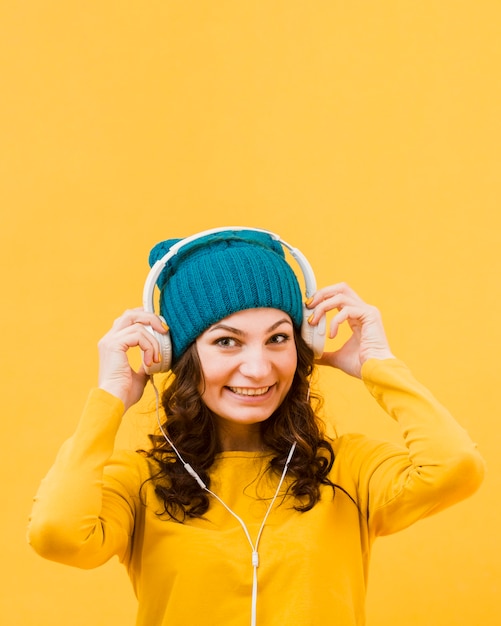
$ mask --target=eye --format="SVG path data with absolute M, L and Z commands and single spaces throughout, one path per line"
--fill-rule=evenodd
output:
M 231 348 L 235 347 L 239 344 L 238 343 L 236 339 L 232 337 L 221 337 L 214 341 L 214 345 L 218 346 L 222 348 Z
M 272 336 L 268 341 L 269 343 L 274 344 L 281 344 L 285 343 L 290 340 L 291 336 L 286 333 L 280 333 Z

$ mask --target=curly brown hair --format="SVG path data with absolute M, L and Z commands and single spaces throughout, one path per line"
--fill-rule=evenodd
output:
M 296 441 L 296 449 L 287 471 L 294 479 L 288 490 L 295 498 L 295 509 L 301 512 L 309 511 L 320 500 L 320 485 L 328 485 L 335 489 L 336 485 L 328 477 L 334 461 L 334 452 L 331 444 L 324 434 L 323 424 L 317 413 L 323 401 L 317 394 L 309 394 L 309 379 L 313 370 L 314 354 L 296 329 L 295 338 L 297 353 L 297 366 L 291 387 L 282 403 L 268 419 L 261 423 L 261 435 L 265 447 L 273 453 L 267 470 L 281 475 L 292 444 Z M 192 344 L 177 362 L 162 394 L 162 405 L 167 417 L 162 427 L 186 462 L 194 468 L 206 486 L 210 486 L 209 470 L 221 450 L 213 415 L 203 401 L 199 390 L 203 385 L 203 374 L 196 346 Z M 150 436 L 152 448 L 142 452 L 155 461 L 158 469 L 150 478 L 155 484 L 155 491 L 163 503 L 163 510 L 158 513 L 180 522 L 188 518 L 203 517 L 210 505 L 209 495 L 188 473 L 175 454 L 172 447 L 162 434 L 154 434 Z

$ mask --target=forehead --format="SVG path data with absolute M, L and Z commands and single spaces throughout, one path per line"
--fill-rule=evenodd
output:
M 226 327 L 233 328 L 240 330 L 257 329 L 267 330 L 278 325 L 284 324 L 293 325 L 292 320 L 289 314 L 278 309 L 272 308 L 255 308 L 239 311 L 228 316 L 217 322 L 208 328 L 206 332 L 220 328 Z

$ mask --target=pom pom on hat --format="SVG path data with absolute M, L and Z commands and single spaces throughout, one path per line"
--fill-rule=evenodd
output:
M 160 290 L 160 313 L 169 324 L 173 350 L 174 363 L 193 341 L 210 326 L 233 313 L 250 308 L 271 307 L 288 313 L 297 327 L 301 325 L 303 313 L 301 291 L 296 276 L 286 260 L 281 244 L 265 233 L 248 230 L 238 231 L 228 230 L 200 238 L 181 247 L 178 253 L 171 258 L 158 278 L 157 285 Z M 150 266 L 165 256 L 180 239 L 169 239 L 158 244 L 151 250 L 149 260 Z

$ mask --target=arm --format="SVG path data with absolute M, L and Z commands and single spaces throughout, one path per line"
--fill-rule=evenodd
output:
M 145 328 L 145 324 L 150 324 L 161 333 L 166 331 L 157 317 L 138 309 L 127 312 L 115 322 L 112 329 L 99 343 L 100 359 L 99 388 L 91 392 L 75 433 L 62 447 L 53 466 L 39 488 L 32 511 L 28 531 L 28 539 L 35 550 L 47 558 L 82 567 L 95 567 L 117 554 L 122 560 L 126 558 L 133 527 L 138 490 L 142 480 L 138 466 L 129 459 L 124 472 L 123 461 L 111 460 L 116 434 L 125 410 L 141 397 L 147 378 L 142 367 L 137 373 L 130 367 L 127 354 L 130 347 L 139 346 L 145 354 L 145 363 L 150 364 L 158 355 L 157 342 Z
M 389 444 L 380 446 L 374 456 L 369 456 L 360 463 L 364 468 L 361 477 L 368 499 L 366 503 L 372 532 L 377 535 L 388 534 L 406 527 L 421 518 L 433 514 L 466 498 L 475 492 L 481 483 L 484 475 L 484 462 L 468 434 L 454 419 L 446 408 L 434 397 L 432 393 L 416 380 L 404 363 L 398 360 L 384 361 L 374 359 L 366 362 L 362 369 L 363 379 L 369 391 L 385 411 L 398 422 L 406 446 L 399 449 Z
M 468 435 L 425 387 L 418 383 L 404 364 L 394 358 L 388 344 L 379 312 L 375 307 L 368 305 L 343 282 L 319 291 L 308 305 L 314 310 L 309 322 L 315 324 L 328 310 L 337 309 L 330 326 L 330 337 L 336 337 L 340 323 L 348 322 L 353 332 L 347 342 L 337 351 L 325 353 L 318 363 L 340 369 L 346 373 L 363 379 L 368 389 L 382 407 L 401 427 L 405 447 L 399 448 L 391 444 L 367 445 L 366 440 L 358 440 L 351 450 L 350 457 L 354 471 L 360 478 L 360 494 L 361 507 L 369 517 L 372 532 L 379 534 L 394 532 L 425 516 L 442 509 L 468 496 L 476 490 L 483 478 L 484 466 L 482 459 Z
M 95 389 L 90 394 L 76 431 L 72 437 L 63 444 L 52 467 L 42 482 L 35 498 L 28 529 L 28 539 L 33 548 L 43 557 L 79 567 L 93 567 L 105 562 L 115 554 L 124 559 L 133 525 L 133 509 L 126 489 L 116 490 L 114 496 L 109 491 L 105 500 L 104 472 L 112 454 L 115 437 L 123 414 L 123 403 L 103 390 Z

